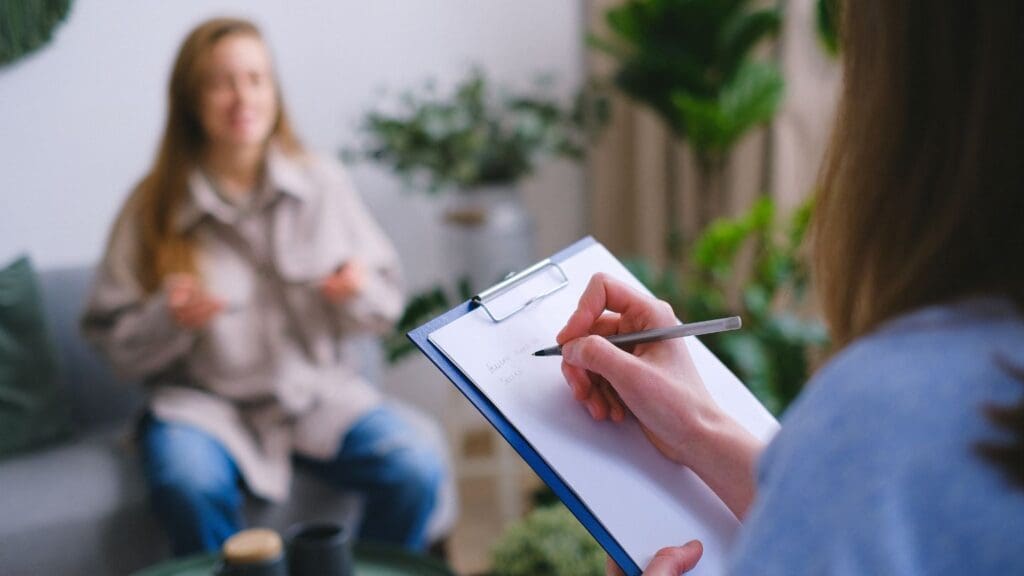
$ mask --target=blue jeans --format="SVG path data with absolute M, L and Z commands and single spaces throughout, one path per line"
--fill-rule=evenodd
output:
M 415 551 L 424 548 L 426 523 L 434 507 L 437 492 L 443 473 L 440 459 L 420 439 L 415 430 L 390 408 L 380 407 L 363 416 L 346 435 L 336 457 L 328 462 L 295 457 L 297 467 L 306 467 L 340 489 L 357 491 L 365 501 L 363 521 L 358 534 L 359 539 L 399 545 Z M 174 554 L 178 556 L 219 549 L 225 539 L 245 526 L 241 511 L 243 496 L 241 475 L 232 457 L 216 439 L 196 427 L 160 420 L 147 414 L 140 427 L 143 466 L 149 489 L 151 506 L 170 537 Z

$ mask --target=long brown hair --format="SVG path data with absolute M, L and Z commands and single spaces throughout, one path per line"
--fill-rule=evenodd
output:
M 260 30 L 250 21 L 231 18 L 218 18 L 204 22 L 191 31 L 179 49 L 169 83 L 167 120 L 157 155 L 152 167 L 137 187 L 128 206 L 138 220 L 141 244 L 138 266 L 140 283 L 147 292 L 157 291 L 166 275 L 174 273 L 197 273 L 194 239 L 187 234 L 180 234 L 174 225 L 174 219 L 188 193 L 188 175 L 196 164 L 206 143 L 206 136 L 200 120 L 199 107 L 204 59 L 221 39 L 234 35 L 248 35 L 263 40 Z M 277 117 L 270 137 L 285 153 L 299 154 L 302 150 L 288 120 L 279 84 L 275 78 L 277 90 Z
M 852 0 L 843 2 L 841 33 L 845 77 L 837 120 L 821 177 L 813 232 L 815 273 L 825 315 L 838 349 L 892 317 L 919 307 L 976 294 L 999 294 L 1011 298 L 1024 311 L 1024 139 L 1024 69 L 1017 60 L 1024 54 L 1024 3 L 968 0 Z M 1015 442 L 989 455 L 1018 481 L 1024 483 L 1024 404 L 1000 410 L 998 422 L 1014 432 Z

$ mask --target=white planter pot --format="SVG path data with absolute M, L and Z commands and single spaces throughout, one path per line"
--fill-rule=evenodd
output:
M 445 252 L 452 260 L 450 265 L 457 278 L 468 278 L 473 291 L 477 293 L 498 282 L 511 272 L 519 271 L 533 263 L 535 259 L 534 238 L 534 224 L 526 210 L 518 190 L 513 187 L 489 187 L 456 192 L 448 195 L 443 213 Z

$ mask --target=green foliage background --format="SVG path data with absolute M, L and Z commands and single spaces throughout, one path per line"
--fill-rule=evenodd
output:
M 801 249 L 814 205 L 808 201 L 786 219 L 780 218 L 772 201 L 763 197 L 745 214 L 737 218 L 716 220 L 695 242 L 689 255 L 690 268 L 686 273 L 676 268 L 658 269 L 643 261 L 631 261 L 627 266 L 655 295 L 669 302 L 683 320 L 689 322 L 739 314 L 745 323 L 741 330 L 705 336 L 700 338 L 748 387 L 771 412 L 779 416 L 800 392 L 809 375 L 814 355 L 828 345 L 826 329 L 818 320 L 806 317 L 801 313 L 808 291 L 808 267 Z M 738 274 L 747 274 L 742 256 L 745 249 L 750 250 L 749 276 L 741 287 L 738 304 L 728 300 Z
M 757 57 L 756 48 L 762 41 L 777 34 L 781 24 L 781 12 L 774 6 L 753 8 L 751 0 L 630 0 L 606 13 L 606 22 L 613 35 L 609 38 L 590 36 L 591 45 L 615 58 L 620 63 L 613 82 L 625 94 L 653 109 L 678 138 L 689 141 L 701 162 L 711 162 L 727 153 L 743 134 L 755 126 L 771 119 L 781 101 L 785 83 L 775 63 Z
M 841 8 L 841 0 L 818 0 L 816 10 L 816 21 L 818 36 L 826 52 L 835 57 L 840 52 L 839 33 L 839 16 Z
M 504 532 L 492 551 L 494 569 L 493 576 L 532 576 L 543 575 L 566 576 L 602 576 L 605 572 L 605 553 L 587 531 L 563 505 L 557 504 L 536 509 Z
M 72 0 L 0 0 L 0 67 L 11 63 L 47 43 L 51 38 L 53 31 L 60 22 L 64 20 L 70 10 Z
M 389 167 L 410 185 L 421 184 L 431 192 L 454 188 L 464 190 L 493 185 L 511 184 L 532 173 L 541 158 L 554 156 L 578 159 L 583 155 L 586 141 L 602 124 L 607 114 L 606 103 L 592 85 L 582 90 L 570 104 L 564 104 L 551 93 L 551 79 L 539 78 L 532 91 L 513 94 L 494 88 L 481 70 L 474 70 L 457 84 L 450 95 L 438 94 L 431 83 L 418 91 L 407 91 L 399 98 L 399 110 L 392 112 L 372 111 L 365 117 L 362 129 L 368 140 L 359 155 Z

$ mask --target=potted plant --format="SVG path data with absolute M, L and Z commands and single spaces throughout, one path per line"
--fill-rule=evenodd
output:
M 750 0 L 629 0 L 607 12 L 606 19 L 611 35 L 607 38 L 591 36 L 590 44 L 615 58 L 619 65 L 613 79 L 615 85 L 629 97 L 648 106 L 659 115 L 676 138 L 687 141 L 695 154 L 698 173 L 698 221 L 701 230 L 719 213 L 726 165 L 731 149 L 751 128 L 768 121 L 774 116 L 782 97 L 784 82 L 776 64 L 756 56 L 756 49 L 761 41 L 777 33 L 781 23 L 780 11 L 774 7 L 752 8 Z M 680 204 L 673 148 L 669 146 L 666 165 L 668 252 L 675 265 L 683 262 L 682 237 L 676 209 Z
M 452 191 L 475 193 L 492 188 L 506 188 L 532 173 L 542 158 L 556 156 L 578 159 L 583 155 L 586 134 L 581 96 L 573 105 L 566 106 L 551 94 L 551 78 L 538 78 L 532 91 L 514 94 L 504 90 L 495 90 L 481 69 L 472 69 L 447 96 L 438 94 L 433 83 L 427 83 L 422 90 L 405 92 L 400 98 L 398 111 L 375 110 L 367 114 L 362 129 L 368 137 L 361 154 L 388 167 L 407 182 L 424 188 L 430 192 Z
M 605 553 L 587 531 L 562 504 L 555 504 L 535 509 L 524 518 L 510 526 L 501 536 L 492 550 L 493 568 L 491 574 L 495 576 L 532 576 L 541 574 L 553 576 L 602 576 L 605 572 Z
M 683 280 L 675 269 L 658 270 L 642 261 L 630 261 L 627 266 L 659 297 L 671 303 L 676 311 L 688 322 L 738 314 L 743 317 L 743 330 L 705 336 L 700 339 L 730 368 L 773 414 L 779 416 L 799 393 L 810 374 L 812 363 L 828 346 L 827 330 L 818 320 L 804 316 L 809 272 L 802 245 L 812 212 L 812 202 L 806 202 L 787 218 L 779 218 L 772 200 L 763 197 L 745 215 L 713 222 L 693 244 L 689 257 L 693 272 Z M 730 296 L 742 266 L 750 269 L 750 275 L 735 298 Z

